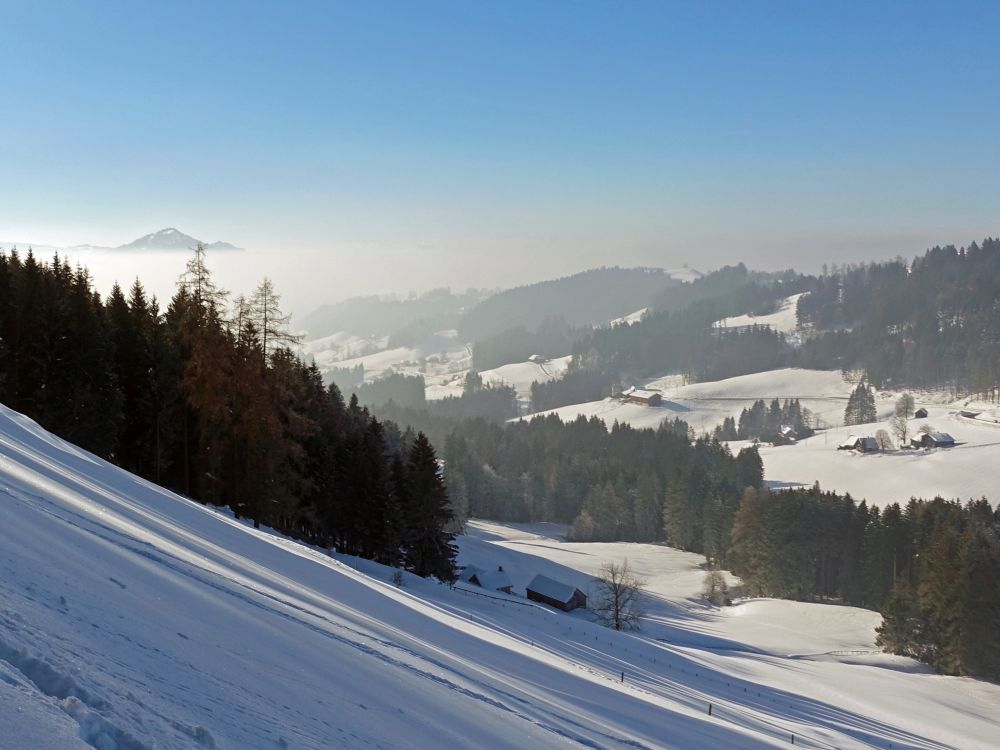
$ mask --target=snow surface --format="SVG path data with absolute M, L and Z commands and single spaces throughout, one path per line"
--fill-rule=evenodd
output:
M 669 269 L 666 271 L 667 275 L 676 280 L 683 282 L 692 282 L 705 276 L 705 274 L 697 270 L 685 266 L 674 269 Z
M 703 572 L 699 557 L 657 545 L 564 543 L 558 526 L 515 527 L 476 522 L 460 541 L 462 563 L 508 572 L 517 593 L 538 572 L 593 593 L 592 577 L 603 561 L 625 557 L 650 580 L 650 616 L 640 634 L 620 634 L 594 623 L 589 612 L 564 614 L 519 598 L 459 584 L 452 588 L 404 574 L 405 587 L 391 586 L 392 570 L 370 562 L 327 554 L 233 519 L 134 477 L 52 436 L 22 416 L 0 406 L 0 747 L 191 748 L 425 748 L 734 748 L 787 747 L 793 732 L 800 747 L 994 748 L 1000 686 L 928 674 L 911 660 L 869 653 L 877 615 L 858 609 L 756 600 L 719 611 L 697 598 Z
M 774 487 L 810 486 L 818 480 L 824 489 L 851 493 L 857 500 L 866 499 L 871 506 L 906 502 L 912 497 L 932 498 L 936 495 L 964 500 L 986 496 L 995 505 L 1000 499 L 1000 422 L 996 422 L 995 406 L 973 419 L 960 417 L 957 411 L 976 402 L 956 401 L 946 392 L 913 392 L 917 407 L 928 408 L 928 418 L 910 420 L 910 436 L 915 435 L 923 423 L 950 434 L 959 442 L 954 448 L 898 451 L 862 455 L 835 449 L 851 435 L 873 437 L 880 428 L 892 433 L 889 423 L 899 392 L 876 392 L 876 408 L 881 421 L 870 425 L 843 427 L 843 415 L 849 393 L 856 386 L 839 372 L 788 368 L 715 381 L 685 385 L 676 374 L 651 381 L 645 387 L 663 392 L 663 405 L 655 407 L 632 404 L 612 398 L 564 407 L 540 414 L 554 413 L 567 422 L 579 416 L 599 416 L 609 427 L 616 421 L 638 428 L 656 428 L 665 420 L 680 417 L 699 433 L 710 432 L 727 417 L 736 418 L 757 399 L 799 399 L 802 406 L 812 412 L 814 423 L 826 429 L 793 445 L 760 447 L 766 480 Z M 748 443 L 734 440 L 730 445 L 734 452 Z
M 628 315 L 611 320 L 608 324 L 611 327 L 622 325 L 631 325 L 640 321 L 650 308 L 644 307 Z
M 769 327 L 781 333 L 790 334 L 795 332 L 798 328 L 797 311 L 797 303 L 803 292 L 786 298 L 780 303 L 778 308 L 774 313 L 758 316 L 746 314 L 720 320 L 715 325 L 721 328 L 735 328 L 756 325 Z
M 665 420 L 679 417 L 685 420 L 698 432 L 710 431 L 726 417 L 738 418 L 742 410 L 751 406 L 757 399 L 797 399 L 825 425 L 842 424 L 847 399 L 855 384 L 844 379 L 840 371 L 829 371 L 786 368 L 710 382 L 685 384 L 680 376 L 670 375 L 641 384 L 643 388 L 662 392 L 663 404 L 658 407 L 629 404 L 617 399 L 608 398 L 598 401 L 562 407 L 545 413 L 557 413 L 564 421 L 574 419 L 579 415 L 600 417 L 610 426 L 615 420 L 640 428 L 655 428 Z M 893 400 L 887 397 L 877 402 L 881 413 L 891 414 Z
M 519 401 L 523 404 L 530 402 L 530 390 L 533 382 L 547 382 L 562 378 L 568 369 L 573 355 L 561 357 L 539 362 L 533 362 L 529 361 L 504 365 L 490 370 L 484 370 L 480 374 L 485 384 L 506 385 L 513 387 L 517 393 Z
M 425 382 L 425 394 L 428 399 L 436 399 L 448 396 L 460 396 L 463 392 L 465 376 L 471 364 L 471 348 L 457 340 L 457 334 L 453 329 L 435 333 L 416 347 L 387 348 L 388 337 L 363 338 L 344 331 L 303 343 L 301 348 L 304 356 L 311 357 L 327 381 L 337 380 L 338 370 L 350 370 L 360 365 L 364 367 L 365 382 L 369 382 L 393 373 L 424 376 Z
M 896 450 L 888 452 L 859 454 L 835 449 L 851 434 L 873 437 L 880 428 L 892 434 L 888 420 L 874 424 L 830 429 L 788 446 L 760 446 L 766 480 L 776 487 L 811 485 L 817 480 L 823 489 L 850 492 L 857 501 L 864 499 L 871 505 L 904 504 L 912 497 L 958 499 L 962 501 L 987 497 L 995 507 L 1000 499 L 1000 425 L 959 417 L 955 407 L 919 404 L 928 410 L 927 419 L 909 419 L 909 436 L 915 436 L 923 424 L 948 432 L 958 443 L 950 448 Z M 744 443 L 730 444 L 735 451 Z

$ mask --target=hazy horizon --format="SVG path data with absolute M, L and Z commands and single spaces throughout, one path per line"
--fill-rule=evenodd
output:
M 165 226 L 247 248 L 237 268 L 220 270 L 222 283 L 240 292 L 264 275 L 273 277 L 295 314 L 348 296 L 418 292 L 441 286 L 503 288 L 604 265 L 714 268 L 742 261 L 753 268 L 816 271 L 824 264 L 912 256 L 935 244 L 966 244 L 996 233 L 1000 179 L 989 167 L 1000 154 L 995 128 L 1000 64 L 987 55 L 1000 8 L 973 4 L 796 6 L 777 2 L 739 8 L 664 4 L 491 5 L 435 2 L 395 6 L 392 14 L 363 3 L 305 3 L 289 11 L 264 4 L 129 6 L 61 4 L 7 9 L 11 35 L 1 91 L 12 115 L 0 120 L 0 243 L 116 246 Z M 173 261 L 97 258 L 92 269 L 100 287 L 139 275 L 162 296 Z

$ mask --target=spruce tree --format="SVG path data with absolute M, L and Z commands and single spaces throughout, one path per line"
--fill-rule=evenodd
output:
M 434 450 L 425 434 L 421 432 L 417 436 L 409 455 L 407 495 L 402 509 L 405 563 L 408 569 L 421 576 L 433 575 L 443 581 L 452 581 L 456 578 L 455 563 L 456 548 L 452 545 L 453 535 L 446 530 L 453 518 L 447 493 Z

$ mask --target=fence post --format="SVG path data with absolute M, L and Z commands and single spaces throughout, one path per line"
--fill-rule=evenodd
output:
M 709 703 L 708 706 L 708 716 L 712 717 L 713 708 L 711 703 Z

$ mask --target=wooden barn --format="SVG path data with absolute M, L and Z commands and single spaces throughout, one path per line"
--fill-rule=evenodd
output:
M 662 404 L 662 395 L 660 392 L 632 387 L 623 392 L 624 395 L 629 403 L 646 406 L 658 406 Z
M 926 419 L 928 416 L 928 412 L 926 408 L 921 407 L 914 412 L 914 418 L 921 419 Z
M 567 612 L 577 608 L 585 608 L 587 604 L 587 596 L 580 590 L 570 585 L 559 582 L 538 573 L 525 589 L 528 600 L 539 602 Z
M 911 446 L 918 448 L 930 448 L 953 447 L 956 443 L 955 439 L 948 433 L 936 432 L 921 433 L 911 439 Z
M 878 444 L 874 437 L 866 436 L 857 436 L 851 435 L 843 442 L 838 446 L 838 450 L 854 450 L 861 453 L 878 452 L 879 450 Z

